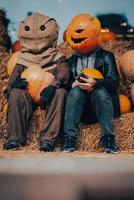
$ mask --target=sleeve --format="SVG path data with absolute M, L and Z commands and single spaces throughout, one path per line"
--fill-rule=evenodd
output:
M 97 80 L 96 84 L 95 84 L 94 88 L 103 87 L 107 89 L 107 90 L 112 92 L 113 91 L 117 89 L 118 89 L 119 85 L 119 74 L 118 72 L 116 63 L 114 55 L 110 52 L 109 53 L 108 51 L 104 57 L 104 64 L 103 62 L 104 66 L 103 65 L 104 69 L 104 79 L 100 80 Z
M 26 67 L 22 65 L 18 64 L 16 64 L 16 65 L 9 79 L 9 80 L 6 90 L 5 89 L 4 94 L 5 98 L 8 98 L 9 94 L 12 89 L 12 85 L 14 81 L 18 78 L 25 69 Z
M 70 72 L 68 62 L 66 58 L 62 58 L 58 63 L 57 61 L 57 68 L 56 68 L 54 73 L 55 77 L 53 83 L 52 81 L 51 85 L 57 87 L 55 88 L 65 87 L 67 86 L 70 74 Z

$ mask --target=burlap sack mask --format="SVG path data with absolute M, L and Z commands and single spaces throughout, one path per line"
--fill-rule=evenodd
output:
M 33 13 L 33 14 L 20 23 L 18 34 L 19 39 L 22 49 L 18 56 L 17 63 L 30 67 L 34 65 L 42 67 L 45 67 L 56 61 L 61 55 L 58 53 L 57 48 L 57 42 L 59 27 L 55 19 L 49 17 L 41 14 L 39 13 Z

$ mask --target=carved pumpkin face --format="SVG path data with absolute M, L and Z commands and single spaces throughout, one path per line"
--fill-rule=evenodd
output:
M 72 20 L 68 26 L 66 34 L 67 40 L 71 47 L 75 50 L 83 54 L 88 53 L 92 51 L 98 47 L 101 41 L 101 25 L 99 21 L 96 17 L 91 16 L 87 14 L 80 14 L 72 19 Z

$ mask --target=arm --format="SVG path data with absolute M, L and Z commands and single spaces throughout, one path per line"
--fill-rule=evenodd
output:
M 25 69 L 26 67 L 22 65 L 18 64 L 17 63 L 9 79 L 9 81 L 6 89 L 4 93 L 4 95 L 7 99 L 9 95 L 9 94 L 12 89 L 13 82 L 18 78 Z
M 55 77 L 54 81 L 51 83 L 51 85 L 57 88 L 64 87 L 67 85 L 69 78 L 70 73 L 69 71 L 69 67 L 66 59 L 64 58 L 62 58 L 62 60 L 61 58 L 57 64 L 58 66 L 56 69 L 54 73 Z
M 118 89 L 119 85 L 119 75 L 116 64 L 114 55 L 111 53 L 109 52 L 108 51 L 104 57 L 104 64 L 103 62 L 104 66 L 103 65 L 104 73 L 104 79 L 100 80 L 97 80 L 95 86 L 94 84 L 94 88 L 100 87 L 104 87 L 105 88 L 109 91 L 112 91 Z

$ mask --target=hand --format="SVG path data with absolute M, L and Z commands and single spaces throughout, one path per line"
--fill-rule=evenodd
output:
M 24 78 L 19 77 L 13 82 L 12 87 L 13 88 L 26 89 L 28 83 L 26 79 Z
M 80 77 L 81 80 L 85 82 L 86 83 L 83 83 L 79 82 L 79 87 L 88 91 L 89 92 L 91 92 L 93 89 L 94 84 L 95 86 L 96 80 L 91 77 L 86 78 Z
M 43 89 L 40 94 L 41 98 L 41 100 L 40 100 L 42 105 L 43 105 L 51 101 L 55 94 L 56 87 L 49 85 L 51 86 L 47 86 L 49 87 Z
M 80 85 L 79 84 L 78 80 L 75 80 L 72 85 L 72 89 L 73 88 L 75 87 Z

